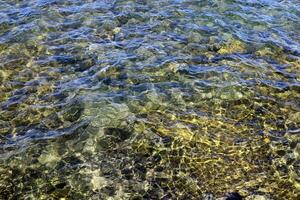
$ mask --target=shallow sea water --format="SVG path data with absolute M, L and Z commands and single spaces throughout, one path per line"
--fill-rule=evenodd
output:
M 89 0 L 0 0 L 0 199 L 183 199 L 231 199 L 238 194 L 247 200 L 282 199 L 299 199 L 300 187 L 300 2 L 296 0 Z

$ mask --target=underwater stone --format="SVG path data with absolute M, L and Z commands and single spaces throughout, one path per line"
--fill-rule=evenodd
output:
M 144 199 L 143 196 L 139 195 L 136 195 L 132 197 L 131 196 L 130 200 L 143 200 Z
M 241 195 L 239 193 L 235 192 L 231 193 L 229 193 L 226 198 L 225 200 L 242 200 L 243 199 Z
M 84 109 L 81 103 L 77 101 L 75 101 L 73 102 L 65 108 L 64 109 L 62 112 L 62 115 L 63 119 L 68 121 L 73 122 L 79 119 Z
M 97 147 L 98 147 L 102 150 L 103 148 L 103 150 L 107 150 L 110 149 L 115 148 L 116 144 L 117 143 L 119 142 L 116 138 L 108 136 L 107 137 L 103 137 L 98 140 Z
M 205 38 L 200 34 L 201 33 L 194 32 L 190 32 L 187 37 L 188 38 L 188 42 L 191 43 L 201 43 L 199 42 Z
M 132 169 L 126 168 L 124 170 L 123 168 L 121 172 L 124 177 L 128 180 L 132 179 L 133 177 L 133 173 Z
M 243 94 L 240 92 L 232 90 L 228 91 L 225 91 L 220 93 L 220 98 L 223 100 L 235 100 L 243 98 Z
M 84 113 L 85 117 L 91 116 L 95 116 L 93 121 L 91 123 L 92 126 L 99 127 L 117 127 L 125 123 L 130 119 L 132 115 L 129 110 L 128 106 L 125 104 L 110 103 L 112 104 L 108 104 L 100 105 L 94 104 L 86 105 L 86 107 Z
M 107 31 L 111 31 L 115 28 L 116 28 L 118 24 L 117 23 L 116 21 L 110 20 L 105 20 L 102 25 L 102 28 Z
M 0 120 L 0 134 L 7 134 L 11 131 L 11 127 L 9 122 Z
M 119 24 L 119 25 L 123 25 L 127 23 L 130 18 L 130 16 L 129 15 L 125 13 L 123 13 L 119 14 L 116 18 L 118 20 Z
M 190 43 L 188 44 L 187 44 L 185 48 L 188 53 L 194 55 L 198 55 L 203 53 L 207 51 L 207 47 L 204 45 L 196 43 Z
M 111 196 L 115 195 L 116 191 L 115 187 L 110 185 L 106 185 L 108 186 L 102 187 L 100 192 L 103 194 L 108 194 L 106 195 Z
M 128 139 L 131 135 L 131 132 L 124 129 L 116 128 L 105 128 L 104 130 L 104 134 L 109 135 L 115 136 L 116 137 L 123 141 L 124 140 Z
M 94 65 L 96 64 L 94 63 L 96 63 L 94 59 L 86 59 L 84 60 L 79 62 L 76 66 L 75 71 L 83 72 L 84 71 L 88 69 Z
M 42 164 L 44 164 L 48 166 L 54 166 L 60 159 L 59 155 L 57 153 L 55 150 L 50 150 L 49 152 L 45 152 L 39 156 L 38 161 Z
M 88 48 L 89 51 L 96 52 L 98 53 L 105 52 L 105 46 L 101 44 L 93 43 L 94 44 L 90 44 Z
M 116 34 L 118 34 L 121 30 L 121 28 L 119 27 L 117 27 L 113 29 L 113 33 Z
M 264 196 L 260 195 L 252 195 L 245 198 L 247 199 L 244 200 L 267 200 L 269 199 Z
M 46 126 L 48 128 L 58 128 L 61 124 L 62 126 L 62 123 L 57 114 L 55 113 L 53 113 L 51 114 L 44 119 L 42 120 L 42 124 Z
M 155 56 L 155 50 L 150 47 L 142 46 L 140 47 L 136 50 L 135 51 L 136 54 L 143 57 L 148 58 L 154 56 Z
M 93 187 L 93 190 L 97 190 L 102 188 L 106 186 L 107 186 L 108 182 L 107 181 L 104 177 L 94 175 L 92 178 L 91 182 Z
M 218 53 L 223 54 L 240 53 L 244 52 L 245 50 L 245 44 L 238 40 L 233 40 L 231 41 L 227 44 L 222 46 L 220 50 L 218 50 Z
M 213 194 L 205 194 L 203 198 L 203 200 L 214 200 L 214 198 Z

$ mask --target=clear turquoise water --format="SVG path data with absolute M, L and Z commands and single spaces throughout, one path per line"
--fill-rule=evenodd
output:
M 300 146 L 299 142 L 300 124 L 300 6 L 299 0 L 135 0 L 68 0 L 0 1 L 0 199 L 220 199 L 232 199 L 237 193 L 245 199 L 298 199 L 300 192 Z

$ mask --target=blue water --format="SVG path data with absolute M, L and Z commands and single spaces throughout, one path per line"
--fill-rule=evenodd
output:
M 298 199 L 300 194 L 300 146 L 299 142 L 300 124 L 300 0 L 172 0 L 28 0 L 0 0 L 0 199 L 230 199 Z

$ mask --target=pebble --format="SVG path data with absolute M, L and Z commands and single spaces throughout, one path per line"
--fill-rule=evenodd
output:
M 253 195 L 246 197 L 246 199 L 244 200 L 266 200 L 268 199 L 264 196 L 260 195 Z

